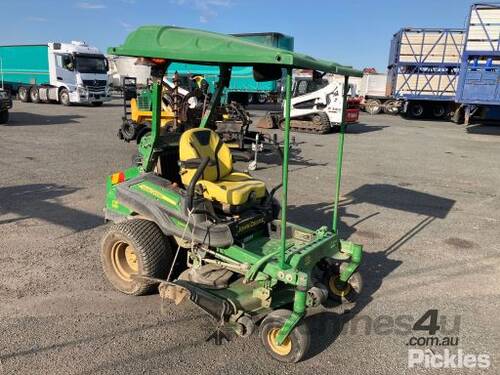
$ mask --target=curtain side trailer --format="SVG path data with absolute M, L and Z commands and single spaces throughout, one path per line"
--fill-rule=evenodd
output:
M 18 45 L 0 46 L 0 58 L 1 64 L 0 75 L 6 88 L 24 102 L 41 102 L 56 101 L 65 105 L 76 104 L 86 104 L 99 105 L 111 99 L 109 94 L 107 73 L 108 65 L 106 58 L 98 49 L 81 42 L 74 42 L 68 43 L 51 43 L 40 45 Z

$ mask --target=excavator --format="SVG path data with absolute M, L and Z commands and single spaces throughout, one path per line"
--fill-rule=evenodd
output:
M 324 76 L 314 71 L 312 77 L 295 77 L 293 89 L 293 96 L 291 100 L 290 117 L 290 129 L 295 132 L 323 134 L 328 133 L 341 126 L 342 121 L 342 112 L 344 104 L 343 97 L 345 86 L 344 82 L 333 81 L 329 82 Z M 286 110 L 286 106 L 282 105 L 282 111 L 276 112 L 270 112 L 261 120 L 257 126 L 259 128 L 277 128 L 284 129 L 284 121 Z M 359 116 L 360 99 L 354 97 L 354 95 L 350 95 L 347 100 L 346 107 L 346 113 L 345 124 L 357 123 Z M 347 87 L 349 93 L 353 94 L 353 87 L 349 85 Z

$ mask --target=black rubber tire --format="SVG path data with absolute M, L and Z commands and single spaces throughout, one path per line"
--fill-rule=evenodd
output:
M 256 94 L 256 100 L 259 104 L 263 104 L 267 103 L 268 99 L 267 95 L 263 94 Z
M 410 118 L 419 119 L 423 117 L 425 112 L 425 108 L 423 104 L 422 103 L 414 102 L 415 103 L 410 103 L 408 106 L 408 115 Z
M 5 110 L 0 112 L 0 124 L 6 124 L 9 120 L 9 111 L 7 110 Z
M 59 93 L 59 101 L 62 105 L 66 106 L 70 106 L 71 104 L 68 90 L 64 88 L 65 89 L 61 89 Z
M 127 281 L 123 280 L 115 271 L 111 260 L 113 245 L 119 242 L 124 242 L 133 246 L 134 251 L 137 258 L 138 270 L 138 275 L 156 278 L 166 278 L 171 266 L 173 259 L 173 251 L 170 242 L 155 223 L 147 220 L 137 219 L 132 219 L 112 226 L 103 237 L 101 251 L 101 259 L 104 273 L 109 282 L 119 291 L 125 294 L 138 296 L 146 294 L 150 292 L 156 287 L 157 283 L 134 279 Z
M 141 128 L 141 126 L 132 122 L 131 120 L 124 120 L 120 129 L 120 131 L 124 141 L 129 142 L 137 138 L 137 134 L 138 135 Z
M 446 114 L 446 107 L 442 104 L 434 104 L 432 108 L 432 114 L 434 118 L 438 119 L 442 119 Z
M 32 86 L 29 91 L 29 95 L 31 102 L 36 103 L 40 103 L 40 99 L 39 94 L 38 87 L 34 86 Z
M 336 289 L 336 293 L 331 287 L 332 280 L 336 280 L 338 276 L 342 273 L 347 265 L 345 262 L 332 262 L 328 267 L 324 274 L 323 283 L 328 289 L 328 299 L 337 304 L 341 304 L 354 303 L 358 298 L 362 292 L 363 284 L 362 276 L 358 271 L 354 272 L 348 281 L 342 285 L 339 279 L 335 285 Z
M 23 102 L 30 102 L 31 99 L 29 93 L 29 88 L 25 86 L 20 86 L 18 90 L 18 98 Z
M 94 107 L 99 107 L 103 105 L 103 102 L 93 102 L 92 105 Z
M 279 309 L 268 314 L 261 324 L 260 329 L 260 335 L 262 343 L 267 352 L 275 359 L 281 362 L 294 363 L 300 361 L 309 350 L 310 342 L 310 333 L 308 328 L 303 319 L 295 326 L 288 336 L 291 341 L 291 349 L 289 353 L 285 355 L 282 355 L 273 350 L 269 338 L 269 333 L 271 330 L 280 329 L 291 314 L 291 310 Z

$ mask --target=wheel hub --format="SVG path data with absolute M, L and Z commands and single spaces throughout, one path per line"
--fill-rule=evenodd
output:
M 267 336 L 269 347 L 276 353 L 282 356 L 286 356 L 287 355 L 291 352 L 292 348 L 292 342 L 289 336 L 285 339 L 283 343 L 280 346 L 277 342 L 277 336 L 280 329 L 278 328 L 274 328 L 269 331 Z
M 339 275 L 330 277 L 329 282 L 329 287 L 332 293 L 338 296 L 343 297 L 347 295 L 351 290 L 351 285 L 347 282 L 345 282 L 341 281 Z
M 111 252 L 111 262 L 114 270 L 117 276 L 126 281 L 130 281 L 132 279 L 132 275 L 138 273 L 138 261 L 137 256 L 133 247 L 129 244 L 125 242 L 121 241 L 117 241 L 113 246 Z

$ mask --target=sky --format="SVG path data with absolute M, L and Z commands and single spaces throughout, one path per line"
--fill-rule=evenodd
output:
M 331 60 L 358 68 L 375 67 L 380 73 L 386 70 L 391 36 L 402 27 L 416 27 L 463 28 L 472 0 L 417 0 L 413 1 L 395 0 L 376 1 L 362 0 L 195 0 L 91 0 L 87 1 L 71 0 L 60 1 L 52 0 L 0 0 L 2 19 L 0 44 L 27 44 L 60 41 L 82 40 L 105 51 L 109 47 L 121 44 L 129 33 L 139 26 L 149 24 L 175 25 L 225 33 L 239 33 L 276 31 L 295 37 L 295 50 L 317 57 Z

